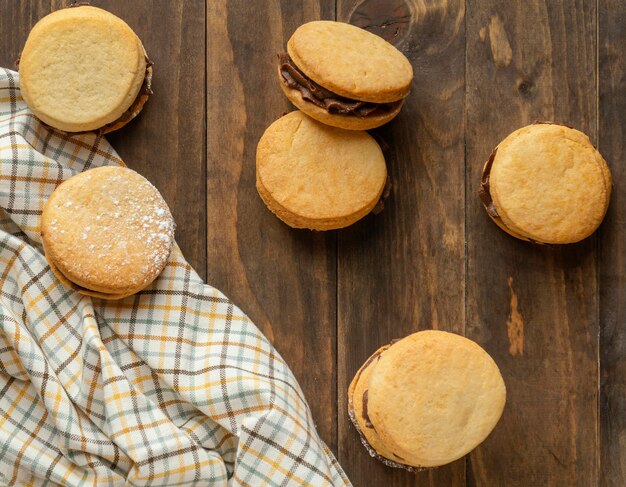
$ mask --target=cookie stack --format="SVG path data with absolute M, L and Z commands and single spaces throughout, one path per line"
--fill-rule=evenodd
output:
M 562 244 L 575 243 L 588 237 L 598 228 L 608 209 L 612 186 L 612 179 L 607 163 L 585 134 L 570 127 L 550 122 L 538 122 L 517 130 L 505 138 L 492 153 L 484 167 L 479 195 L 488 214 L 497 225 L 511 235 L 520 239 L 542 244 Z
M 370 454 L 390 466 L 412 470 L 444 465 L 464 456 L 481 443 L 493 429 L 502 414 L 506 398 L 506 388 L 498 367 L 490 356 L 477 343 L 458 335 L 441 331 L 429 330 L 416 333 L 378 349 L 358 371 L 348 390 L 349 415 Z
M 151 93 L 152 65 L 139 38 L 123 20 L 102 9 L 81 4 L 74 4 L 70 7 L 53 12 L 39 21 L 30 32 L 19 61 L 20 86 L 22 96 L 33 113 L 43 122 L 59 130 L 72 133 L 88 131 L 109 132 L 120 128 L 137 116 Z
M 287 52 L 279 54 L 277 71 L 280 85 L 286 96 L 301 111 L 289 113 L 271 125 L 262 136 L 257 149 L 256 166 L 256 187 L 263 201 L 279 218 L 292 227 L 319 230 L 337 229 L 350 225 L 369 213 L 377 206 L 387 185 L 387 174 L 384 156 L 377 142 L 364 131 L 386 124 L 398 114 L 410 89 L 413 73 L 411 65 L 404 55 L 385 40 L 360 28 L 344 23 L 328 21 L 315 21 L 300 26 L 288 41 Z

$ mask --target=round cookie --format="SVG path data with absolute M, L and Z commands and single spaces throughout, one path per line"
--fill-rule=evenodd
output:
M 579 131 L 569 127 L 552 123 L 537 123 L 517 130 L 505 138 L 494 151 L 483 169 L 480 196 L 489 215 L 501 228 L 517 238 L 548 244 L 564 244 L 577 242 L 591 235 L 601 223 L 608 208 L 612 185 L 610 171 L 605 161 L 586 135 Z
M 330 21 L 314 21 L 301 25 L 288 40 L 288 53 L 301 70 L 317 83 L 339 95 L 344 97 L 379 103 L 387 103 L 396 101 L 406 96 L 410 90 L 413 74 L 412 68 L 406 57 L 391 44 L 378 36 L 358 27 L 345 23 Z
M 76 175 L 59 185 L 45 204 L 41 219 L 42 242 L 46 256 L 52 270 L 63 283 L 86 295 L 108 299 L 119 299 L 140 291 L 153 282 L 165 266 L 174 242 L 174 222 L 167 205 L 155 187 L 139 174 L 127 168 L 110 166 L 92 169 Z
M 371 373 L 368 392 L 368 413 L 379 437 L 388 450 L 405 460 L 406 464 L 427 467 L 434 467 L 449 463 L 467 454 L 482 442 L 494 428 L 502 413 L 506 398 L 505 386 L 497 366 L 491 357 L 473 341 L 458 335 L 441 331 L 429 330 L 413 334 L 395 343 L 382 354 Z
M 369 213 L 376 205 L 384 191 L 387 175 L 384 157 L 378 143 L 368 133 L 344 130 L 324 125 L 296 110 L 277 120 L 265 132 L 258 143 L 256 159 L 256 187 L 263 201 L 279 218 L 292 227 L 319 230 L 337 229 L 350 225 Z
M 20 87 L 23 98 L 34 114 L 46 124 L 66 132 L 81 132 L 101 129 L 103 133 L 119 128 L 138 114 L 149 95 L 152 70 L 141 41 L 125 22 L 107 11 L 92 6 L 77 6 L 56 11 L 41 19 L 30 32 L 19 61 Z
M 413 78 L 412 66 L 405 56 L 392 45 L 380 37 L 350 24 L 330 21 L 313 21 L 300 26 L 289 39 L 286 53 L 280 54 L 278 71 L 280 84 L 287 97 L 300 109 L 310 116 L 326 124 L 352 130 L 365 130 L 379 126 L 391 120 L 399 113 L 404 98 L 408 95 Z

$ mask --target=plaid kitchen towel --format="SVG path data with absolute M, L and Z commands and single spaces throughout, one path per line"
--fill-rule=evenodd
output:
M 44 126 L 30 112 L 20 97 L 17 72 L 0 70 L 0 485 L 147 485 L 158 486 L 195 485 L 227 486 L 350 485 L 331 452 L 319 438 L 303 394 L 287 365 L 250 320 L 218 290 L 203 283 L 176 247 L 168 265 L 156 282 L 141 293 L 119 301 L 103 301 L 80 295 L 61 284 L 50 270 L 41 250 L 39 223 L 42 207 L 56 186 L 76 173 L 97 166 L 123 163 L 105 139 L 92 133 L 68 136 Z

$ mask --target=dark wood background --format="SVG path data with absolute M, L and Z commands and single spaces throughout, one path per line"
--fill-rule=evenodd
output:
M 625 486 L 626 482 L 626 66 L 626 2 L 617 0 L 466 0 L 262 0 L 151 1 L 101 0 L 91 2 L 124 18 L 139 35 L 155 65 L 154 94 L 139 119 L 108 138 L 127 164 L 153 181 L 170 204 L 178 224 L 177 239 L 188 259 L 208 282 L 223 290 L 252 318 L 290 364 L 309 401 L 320 432 L 356 486 Z M 399 118 L 376 132 L 391 146 L 385 155 L 394 190 L 383 212 L 342 231 L 322 233 L 291 230 L 266 210 L 255 190 L 255 149 L 264 128 L 291 108 L 275 80 L 275 56 L 299 24 L 319 18 L 352 22 L 389 38 L 410 58 L 415 70 L 414 87 Z M 379 346 L 414 331 L 431 327 L 466 334 L 489 351 L 501 368 L 508 390 L 507 407 L 494 433 L 470 455 L 450 465 L 418 474 L 389 469 L 369 458 L 346 415 L 346 388 L 357 368 Z M 509 132 L 538 119 L 564 122 L 585 131 L 597 145 L 613 171 L 614 193 L 607 217 L 598 233 L 580 244 L 557 247 L 538 247 L 509 237 L 488 219 L 477 198 L 481 168 L 493 147 Z M 32 25 L 45 14 L 66 5 L 67 1 L 0 1 L 0 65 L 11 68 Z

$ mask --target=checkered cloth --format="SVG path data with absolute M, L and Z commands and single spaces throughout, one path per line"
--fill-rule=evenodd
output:
M 68 136 L 44 126 L 30 112 L 20 97 L 17 72 L 0 70 L 0 485 L 143 485 L 160 486 L 193 485 L 230 486 L 349 485 L 349 481 L 316 432 L 312 418 L 300 388 L 287 365 L 250 320 L 219 291 L 203 283 L 176 247 L 168 265 L 156 282 L 141 293 L 119 301 L 103 301 L 83 296 L 62 285 L 50 270 L 42 252 L 38 225 L 42 207 L 56 186 L 73 175 L 91 167 L 123 163 L 104 138 L 91 134 Z

